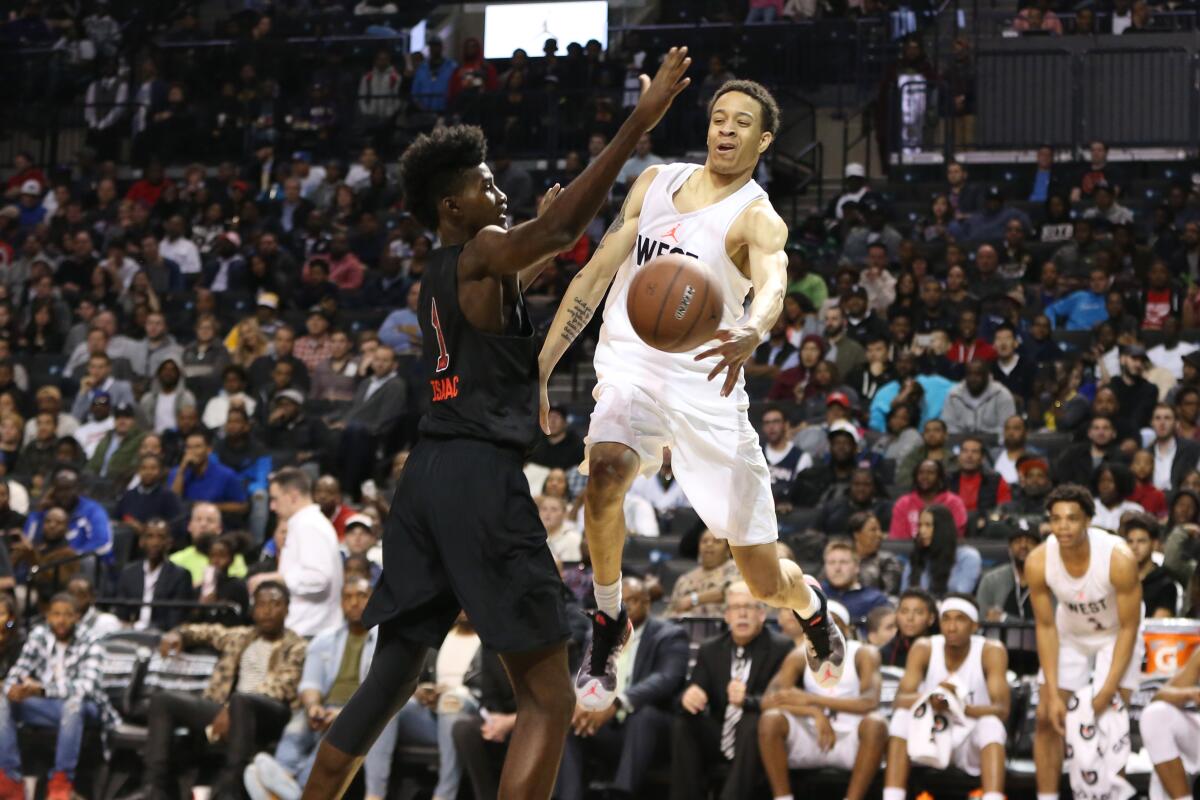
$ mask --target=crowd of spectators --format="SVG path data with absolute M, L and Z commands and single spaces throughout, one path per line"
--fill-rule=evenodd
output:
M 632 36 L 608 54 L 594 41 L 490 65 L 470 39 L 454 59 L 435 37 L 425 53 L 400 56 L 389 46 L 358 53 L 276 47 L 303 20 L 248 12 L 211 25 L 186 6 L 119 25 L 105 2 L 70 10 L 31 3 L 3 32 L 16 45 L 52 44 L 66 60 L 48 94 L 82 109 L 88 145 L 71 164 L 40 164 L 34 154 L 17 153 L 0 189 L 0 619 L 0 665 L 8 671 L 0 721 L 0 799 L 20 780 L 15 724 L 59 728 L 49 797 L 60 800 L 75 781 L 84 729 L 111 730 L 119 713 L 147 725 L 140 795 L 164 797 L 193 754 L 173 732 L 183 727 L 217 745 L 216 797 L 298 797 L 318 741 L 365 673 L 376 635 L 361 626 L 362 610 L 381 569 L 379 533 L 424 405 L 416 297 L 435 237 L 406 212 L 390 159 L 413 132 L 452 118 L 483 123 L 494 147 L 493 169 L 516 220 L 531 215 L 544 182 L 569 182 L 603 146 L 630 102 L 630 79 L 653 62 Z M 889 667 L 904 668 L 911 647 L 938 624 L 937 599 L 973 594 L 985 621 L 1031 620 L 1023 559 L 1045 537 L 1044 497 L 1059 482 L 1089 483 L 1098 503 L 1094 525 L 1126 537 L 1139 562 L 1150 617 L 1196 614 L 1200 604 L 1200 349 L 1188 340 L 1200 321 L 1200 189 L 1181 182 L 1149 208 L 1099 141 L 1081 165 L 1062 164 L 1048 147 L 1019 181 L 981 182 L 955 161 L 926 207 L 905 215 L 893 199 L 898 190 L 851 163 L 837 198 L 791 231 L 785 312 L 745 370 L 786 545 L 845 610 L 841 622 Z M 669 451 L 657 475 L 638 477 L 624 505 L 630 535 L 673 549 L 629 566 L 625 590 L 639 655 L 624 666 L 622 710 L 576 714 L 556 797 L 583 798 L 587 765 L 608 761 L 618 791 L 634 793 L 669 759 L 673 791 L 691 798 L 711 765 L 729 760 L 725 796 L 744 797 L 760 779 L 757 704 L 798 637 L 785 614 L 777 628 L 743 588 L 725 543 L 702 528 L 672 473 Z M 480 798 L 494 796 L 503 746 L 516 721 L 512 693 L 497 656 L 482 646 L 464 617 L 366 761 L 366 796 L 386 796 L 396 746 L 438 747 L 437 799 L 453 798 L 465 778 Z M 552 409 L 549 434 L 530 456 L 527 474 L 574 609 L 593 602 L 579 472 L 586 404 Z M 152 691 L 143 709 L 115 708 L 101 678 L 111 635 L 161 632 L 160 662 L 215 650 L 198 691 Z M 603 219 L 528 290 L 535 315 L 544 321 L 602 233 Z M 721 56 L 706 54 L 689 121 L 701 120 L 704 95 L 733 74 Z M 645 137 L 619 182 L 626 183 L 685 140 Z M 511 155 L 548 142 L 562 159 L 535 176 Z M 729 629 L 689 655 L 689 624 L 717 620 Z M 752 2 L 750 22 L 806 11 L 803 3 Z M 721 674 L 739 648 L 755 664 L 736 688 Z M 206 33 L 225 33 L 247 46 L 204 48 Z M 738 734 L 727 744 L 721 722 L 734 716 Z M 958 86 L 971 87 L 964 48 Z

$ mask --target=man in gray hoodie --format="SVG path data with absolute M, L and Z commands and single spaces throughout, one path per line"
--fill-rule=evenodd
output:
M 987 433 L 999 436 L 1003 431 L 1005 420 L 1015 413 L 1015 404 L 1010 391 L 997 381 L 991 380 L 989 365 L 980 359 L 967 364 L 964 380 L 952 387 L 947 395 L 942 411 L 942 417 L 950 434 L 973 433 Z

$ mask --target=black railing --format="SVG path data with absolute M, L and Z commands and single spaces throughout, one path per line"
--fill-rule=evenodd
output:
M 179 600 L 145 600 L 111 597 L 100 597 L 93 602 L 97 607 L 110 608 L 132 608 L 171 609 L 199 611 L 215 615 L 224 612 L 228 612 L 235 616 L 241 617 L 245 610 L 240 604 L 232 601 L 218 600 L 210 602 Z

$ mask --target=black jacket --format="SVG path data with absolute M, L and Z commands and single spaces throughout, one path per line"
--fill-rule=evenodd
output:
M 1034 381 L 1037 374 L 1037 365 L 1030 359 L 1018 353 L 1018 363 L 1010 373 L 1005 374 L 996 361 L 991 364 L 992 377 L 1009 389 L 1014 398 L 1022 405 L 1032 396 Z
M 1157 388 L 1143 377 L 1136 378 L 1132 384 L 1126 384 L 1122 377 L 1116 376 L 1107 384 L 1116 394 L 1119 404 L 1119 416 L 1137 428 L 1148 427 L 1154 407 L 1158 400 Z
M 686 630 L 671 622 L 652 617 L 646 620 L 637 649 L 630 684 L 624 694 L 633 710 L 649 706 L 668 710 L 673 699 L 683 686 L 686 678 L 689 655 L 689 642 Z
M 726 632 L 702 644 L 697 655 L 697 660 L 690 683 L 699 686 L 707 695 L 708 703 L 704 713 L 717 720 L 723 720 L 728 702 L 727 688 L 730 681 L 735 646 L 730 634 Z M 792 641 L 765 628 L 746 648 L 751 660 L 751 664 L 743 709 L 747 711 L 758 711 L 761 706 L 761 699 L 770 681 L 794 646 Z
M 485 646 L 481 646 L 464 677 L 464 684 L 471 690 L 478 700 L 481 708 L 494 713 L 516 713 L 516 702 L 509 678 L 497 652 Z
M 153 593 L 153 600 L 195 600 L 190 572 L 165 559 Z M 145 584 L 144 562 L 140 560 L 126 566 L 119 577 L 115 596 L 121 599 L 142 601 Z M 151 615 L 151 625 L 163 631 L 171 630 L 188 618 L 189 609 L 175 608 L 153 608 Z M 116 616 L 126 622 L 133 622 L 139 617 L 140 608 L 132 606 L 120 606 L 115 609 Z
M 1143 589 L 1143 599 L 1146 616 L 1150 617 L 1160 608 L 1165 608 L 1169 611 L 1171 616 L 1176 616 L 1178 596 L 1178 588 L 1168 572 L 1162 566 L 1155 566 L 1142 581 Z
M 1071 482 L 1078 482 L 1086 485 L 1090 484 L 1092 474 L 1096 466 L 1093 462 L 1091 451 L 1092 444 L 1089 440 L 1069 445 L 1053 464 L 1051 469 L 1052 477 L 1056 483 Z M 1103 461 L 1111 460 L 1119 455 L 1119 451 L 1116 441 L 1106 449 Z
M 1170 476 L 1171 484 L 1171 489 L 1177 489 L 1181 487 L 1188 473 L 1195 468 L 1200 460 L 1200 442 L 1175 436 L 1176 452 L 1172 463 Z M 1153 453 L 1158 445 L 1152 443 L 1151 450 Z

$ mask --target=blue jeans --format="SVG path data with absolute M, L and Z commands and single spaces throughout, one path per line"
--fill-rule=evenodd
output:
M 304 710 L 294 713 L 285 728 L 275 751 L 275 761 L 294 777 L 299 787 L 305 786 L 314 763 L 319 743 L 324 733 L 311 730 Z M 366 794 L 370 796 L 386 796 L 397 732 L 399 715 L 387 724 L 367 754 L 365 762 Z M 282 800 L 290 799 L 281 795 Z
M 744 24 L 763 23 L 773 23 L 777 21 L 778 17 L 776 8 L 771 5 L 766 7 L 752 8 L 748 10 L 748 13 Z
M 32 697 L 18 703 L 11 703 L 5 696 L 0 696 L 0 768 L 19 781 L 22 775 L 17 735 L 17 722 L 39 727 L 56 728 L 58 732 L 53 772 L 63 772 L 73 781 L 78 762 L 85 722 L 98 722 L 100 715 L 94 703 L 77 698 L 71 699 Z
M 478 707 L 474 697 L 465 697 L 463 701 L 463 707 L 458 712 L 436 714 L 411 698 L 396 718 L 398 725 L 397 740 L 399 744 L 418 745 L 437 744 L 439 753 L 439 778 L 433 796 L 437 800 L 453 800 L 457 797 L 462 775 L 462 767 L 459 762 L 451 734 L 454 723 L 461 718 L 476 716 Z

